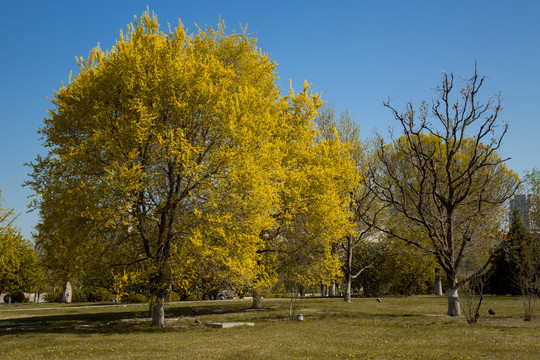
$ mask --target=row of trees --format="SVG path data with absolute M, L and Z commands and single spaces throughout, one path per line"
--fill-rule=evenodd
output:
M 115 275 L 107 277 L 118 292 L 136 285 L 153 298 L 153 326 L 164 326 L 163 300 L 171 285 L 178 289 L 200 290 L 208 283 L 230 284 L 253 291 L 255 300 L 260 300 L 259 294 L 278 282 L 288 288 L 333 283 L 344 273 L 346 280 L 345 300 L 349 301 L 353 281 L 375 268 L 382 254 L 404 254 L 404 243 L 431 257 L 425 264 L 437 264 L 447 276 L 450 315 L 459 315 L 458 287 L 469 279 L 460 275 L 464 259 L 473 260 L 479 273 L 487 266 L 488 254 L 500 238 L 502 204 L 516 192 L 518 176 L 506 167 L 497 152 L 508 126 L 499 124 L 500 98 L 494 97 L 481 104 L 478 94 L 484 80 L 476 74 L 455 94 L 453 76 L 445 74 L 435 100 L 416 109 L 410 103 L 403 114 L 387 103 L 403 132 L 388 142 L 381 137 L 371 143 L 360 140 L 359 129 L 345 111 L 338 119 L 331 107 L 321 108 L 322 100 L 305 85 L 300 93 L 281 94 L 275 64 L 256 47 L 256 40 L 244 32 L 226 34 L 223 23 L 189 36 L 181 25 L 167 33 L 160 32 L 156 16 L 146 13 L 127 28 L 111 51 L 93 50 L 88 59 L 79 59 L 79 74 L 56 92 L 52 109 L 41 131 L 48 154 L 33 161 L 30 186 L 37 194 L 33 204 L 41 216 L 35 241 L 47 264 L 61 281 L 101 275 L 104 267 Z

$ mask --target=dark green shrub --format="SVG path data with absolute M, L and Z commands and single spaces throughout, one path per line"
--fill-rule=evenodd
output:
M 83 291 L 77 290 L 73 290 L 72 293 L 72 302 L 76 303 L 77 302 L 86 302 L 86 293 Z
M 144 303 L 148 302 L 148 298 L 144 295 L 140 294 L 129 294 L 121 297 L 121 302 L 124 303 Z
M 107 289 L 99 287 L 92 287 L 85 289 L 86 300 L 84 300 L 90 302 L 94 302 L 111 301 L 114 297 L 114 295 L 110 293 Z
M 11 303 L 25 303 L 29 302 L 29 299 L 25 297 L 24 293 L 19 291 L 17 292 L 15 292 L 11 293 Z M 5 303 L 9 303 L 9 300 L 10 294 L 6 294 L 4 297 L 4 301 Z
M 60 289 L 55 291 L 49 292 L 45 295 L 45 301 L 48 302 L 60 302 L 63 290 L 60 287 Z

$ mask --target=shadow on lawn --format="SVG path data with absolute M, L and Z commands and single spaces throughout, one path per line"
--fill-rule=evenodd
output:
M 33 332 L 44 333 L 59 333 L 88 334 L 92 333 L 107 334 L 185 330 L 197 327 L 195 323 L 196 318 L 209 315 L 227 315 L 244 313 L 252 309 L 246 306 L 224 306 L 220 303 L 210 305 L 209 304 L 189 306 L 184 305 L 165 307 L 167 328 L 152 328 L 148 311 L 123 309 L 115 311 L 90 313 L 64 314 L 38 316 L 32 315 L 10 319 L 0 320 L 0 336 Z M 170 323 L 177 319 L 189 320 L 177 325 Z M 192 326 L 186 326 L 187 322 Z

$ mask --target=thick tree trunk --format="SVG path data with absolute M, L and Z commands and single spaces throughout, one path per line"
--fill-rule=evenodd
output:
M 435 289 L 434 291 L 435 295 L 440 296 L 444 295 L 443 294 L 442 287 L 442 281 L 441 276 L 437 275 L 435 282 Z
M 152 326 L 157 327 L 165 327 L 164 305 L 164 297 L 156 297 L 152 311 Z
M 63 288 L 63 290 L 60 301 L 63 303 L 71 303 L 72 301 L 72 287 L 69 281 L 67 281 Z
M 446 294 L 448 299 L 448 311 L 447 315 L 450 316 L 459 316 L 461 315 L 460 310 L 460 306 L 458 293 L 458 289 L 456 288 L 449 288 L 446 290 Z
M 262 298 L 261 293 L 257 290 L 253 290 L 253 301 L 252 308 L 255 309 L 262 309 Z

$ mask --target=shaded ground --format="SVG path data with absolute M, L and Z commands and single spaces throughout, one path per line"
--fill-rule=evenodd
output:
M 50 358 L 83 359 L 138 358 L 188 359 L 324 359 L 331 358 L 384 359 L 414 358 L 447 359 L 540 359 L 540 323 L 538 319 L 528 322 L 522 320 L 521 298 L 508 297 L 486 297 L 479 324 L 469 326 L 464 318 L 450 318 L 443 315 L 446 310 L 446 298 L 430 297 L 384 298 L 381 304 L 372 299 L 354 299 L 349 305 L 340 299 L 305 299 L 295 303 L 296 313 L 303 313 L 304 321 L 288 320 L 288 302 L 281 300 L 264 300 L 264 310 L 252 310 L 250 301 L 235 300 L 169 304 L 166 308 L 167 329 L 151 328 L 147 312 L 148 305 L 122 307 L 102 306 L 54 306 L 38 311 L 27 308 L 0 312 L 0 345 L 7 359 Z M 225 329 L 212 329 L 205 327 L 206 322 L 238 321 L 253 322 L 256 326 Z M 497 315 L 491 316 L 486 313 L 492 307 Z M 0 310 L 12 310 L 1 305 Z

